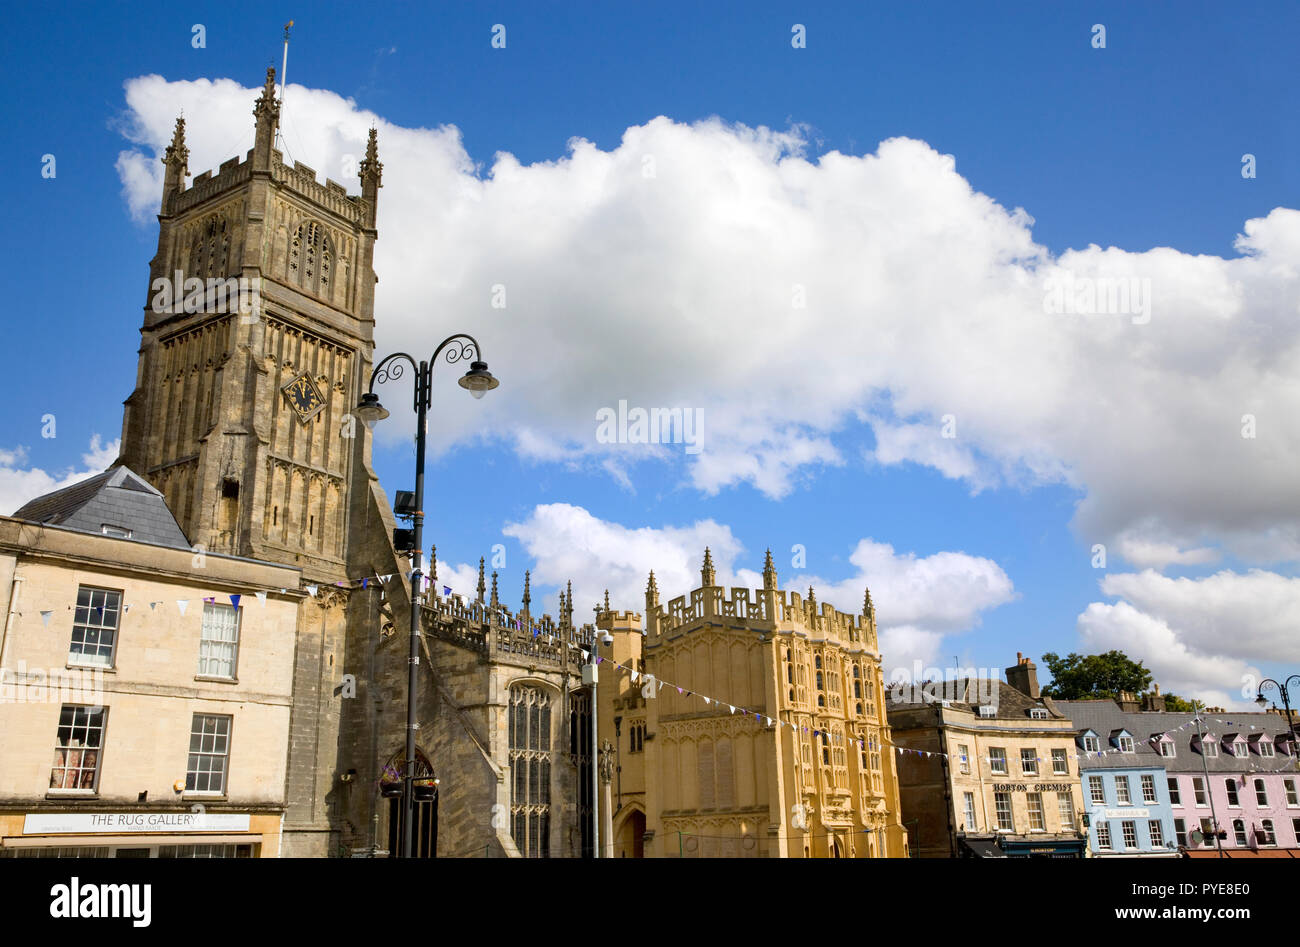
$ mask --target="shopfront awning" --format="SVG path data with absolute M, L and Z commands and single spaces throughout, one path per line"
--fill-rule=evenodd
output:
M 1008 856 L 999 848 L 995 840 L 989 839 L 961 839 L 964 850 L 962 854 L 966 857 L 995 858 L 1004 858 Z

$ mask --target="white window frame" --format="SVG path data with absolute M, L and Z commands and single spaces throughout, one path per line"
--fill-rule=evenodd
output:
M 1167 787 L 1169 792 L 1171 805 L 1181 806 L 1181 789 L 1177 776 L 1169 776 L 1167 779 Z
M 1072 831 L 1075 827 L 1075 819 L 1072 794 L 1068 792 L 1057 792 L 1058 815 L 1060 820 L 1062 831 Z
M 1197 776 L 1192 776 L 1193 788 L 1193 796 L 1194 806 L 1198 808 L 1203 807 L 1209 808 L 1208 795 L 1208 790 L 1203 777 Z
M 968 745 L 958 745 L 960 772 L 963 774 L 970 774 L 970 754 Z
M 1105 820 L 1100 820 L 1095 823 L 1096 827 L 1096 838 L 1098 850 L 1107 851 L 1111 850 L 1112 844 L 1109 822 Z
M 76 795 L 89 796 L 97 794 L 106 742 L 108 708 L 76 704 L 62 704 L 57 729 L 54 761 L 50 771 L 48 793 L 52 795 Z M 93 753 L 94 763 L 90 766 L 86 766 L 86 756 Z M 60 785 L 53 785 L 56 772 L 61 772 Z M 67 785 L 70 772 L 75 775 L 72 785 Z M 89 786 L 85 785 L 87 773 L 91 774 Z M 64 723 L 70 710 L 70 719 Z
M 1069 775 L 1069 764 L 1067 751 L 1063 748 L 1054 748 L 1051 750 L 1053 773 L 1055 775 Z
M 978 831 L 977 822 L 977 817 L 975 803 L 975 797 L 973 792 L 965 792 L 963 798 L 964 808 L 965 830 L 967 833 Z
M 1135 820 L 1123 820 L 1121 824 L 1121 837 L 1123 841 L 1125 850 L 1135 850 L 1139 847 Z
M 1128 735 L 1120 735 L 1117 739 L 1117 744 L 1121 753 L 1130 754 L 1135 753 L 1135 747 L 1133 738 Z
M 1007 775 L 1008 771 L 1005 747 L 989 747 L 989 755 L 990 773 L 998 775 Z
M 1155 781 L 1155 776 L 1151 774 L 1142 774 L 1140 778 L 1142 796 L 1144 804 L 1154 804 L 1158 803 L 1158 792 Z
M 1261 808 L 1268 808 L 1269 804 L 1268 799 L 1267 784 L 1264 779 L 1256 777 L 1253 781 L 1253 787 L 1255 794 L 1257 806 Z
M 1148 832 L 1151 848 L 1164 848 L 1163 825 L 1160 819 L 1150 819 L 1148 822 Z
M 1115 781 L 1117 804 L 1119 806 L 1129 806 L 1133 804 L 1132 800 L 1131 787 L 1129 779 L 1126 775 L 1115 775 Z
M 225 796 L 228 789 L 231 739 L 233 728 L 233 715 L 193 713 L 186 770 L 185 791 L 186 795 L 202 795 Z M 214 773 L 220 773 L 220 785 L 214 789 L 211 778 Z M 219 768 L 200 765 L 206 761 L 219 761 Z M 205 788 L 199 788 L 200 783 L 205 783 Z
M 79 585 L 73 611 L 73 628 L 67 654 L 67 666 L 110 669 L 115 668 L 117 645 L 120 639 L 122 619 L 122 591 L 95 586 Z M 104 619 L 111 611 L 114 620 L 109 625 Z M 87 605 L 81 605 L 83 593 L 87 595 Z M 93 615 L 97 607 L 99 611 L 98 621 Z M 82 651 L 73 650 L 77 644 L 81 645 Z M 103 644 L 106 636 L 109 640 L 108 645 Z M 90 643 L 87 639 L 94 637 L 94 642 Z M 113 608 L 109 607 L 109 602 L 114 602 Z
M 242 629 L 242 608 L 211 602 L 205 602 L 202 617 L 197 677 L 210 680 L 237 681 L 240 638 Z M 223 618 L 218 624 L 218 616 L 224 616 L 233 614 L 233 622 L 228 624 Z M 219 671 L 228 663 L 231 673 L 226 674 Z M 225 636 L 233 631 L 233 638 Z
M 1021 748 L 1020 757 L 1020 764 L 1023 775 L 1038 775 L 1038 759 L 1036 755 L 1036 750 L 1029 748 Z
M 1030 792 L 1026 794 L 1029 825 L 1029 832 L 1046 832 L 1046 822 L 1042 796 L 1041 792 Z
M 1093 805 L 1105 806 L 1106 802 L 1105 785 L 1102 776 L 1094 774 L 1088 776 L 1089 782 L 1089 797 Z
M 1176 745 L 1172 740 L 1162 739 L 1160 742 L 1160 750 L 1162 758 L 1176 758 Z
M 1083 743 L 1085 752 L 1100 752 L 1100 747 L 1099 738 L 1095 735 L 1086 735 L 1083 739 Z
M 1283 779 L 1283 785 L 1286 802 L 1286 807 L 1291 808 L 1300 807 L 1300 794 L 1297 790 L 1297 781 L 1295 777 L 1287 777 Z
M 995 812 L 999 832 L 1015 833 L 1014 812 L 1011 793 L 1007 792 L 995 792 Z M 1005 803 L 1006 824 L 1004 826 L 1004 818 L 1003 803 Z

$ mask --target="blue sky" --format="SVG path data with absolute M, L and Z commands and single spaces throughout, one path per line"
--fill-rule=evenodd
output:
M 194 97 L 194 80 L 229 79 L 251 91 L 280 59 L 280 25 L 295 18 L 284 131 L 287 153 L 346 184 L 318 127 L 381 125 L 378 351 L 425 347 L 457 329 L 476 334 L 504 387 L 473 406 L 449 377 L 437 381 L 430 528 L 451 570 L 505 545 L 502 592 L 517 599 L 525 567 L 535 569 L 551 606 L 558 577 L 574 572 L 583 616 L 610 568 L 623 607 L 641 607 L 628 575 L 652 557 L 723 532 L 725 575 L 759 569 L 770 545 L 784 582 L 815 577 L 843 610 L 861 607 L 861 578 L 876 576 L 882 624 L 898 624 L 887 668 L 911 659 L 999 668 L 1026 654 L 1131 645 L 1167 688 L 1238 701 L 1242 675 L 1296 671 L 1300 652 L 1280 629 L 1299 616 L 1296 491 L 1285 487 L 1300 450 L 1285 354 L 1296 352 L 1296 218 L 1273 210 L 1300 207 L 1300 130 L 1291 101 L 1299 8 L 1287 3 L 1249 5 L 1092 3 L 875 5 L 795 4 L 536 4 L 280 8 L 237 4 L 97 6 L 12 11 L 4 67 L 26 92 L 11 103 L 4 168 L 19 186 L 0 227 L 11 250 L 9 408 L 0 419 L 0 484 L 8 501 L 100 462 L 134 381 L 137 334 L 158 227 L 123 172 L 124 151 L 151 168 L 177 105 L 186 107 L 195 174 L 249 146 L 252 115 L 220 128 Z M 1024 256 L 1039 277 L 1050 267 L 1152 279 L 1171 301 L 1146 332 L 1122 319 L 1061 337 L 1028 337 L 997 311 Z M 713 469 L 671 448 L 658 460 L 591 445 L 591 407 L 659 396 L 718 419 Z M 808 270 L 814 317 L 745 314 L 757 275 L 790 258 Z M 655 143 L 661 191 L 649 204 L 614 187 L 588 207 L 590 183 L 648 148 Z M 454 225 L 407 211 L 411 195 L 445 208 L 455 185 L 480 187 L 481 222 Z M 393 432 L 375 451 L 388 491 L 409 485 L 410 448 Z M 790 225 L 714 229 L 717 215 L 738 219 L 766 200 Z M 1260 451 L 1228 461 L 1243 411 L 1261 415 Z M 749 330 L 780 344 L 706 383 L 707 358 L 744 362 Z M 957 413 L 957 454 L 917 438 L 950 408 Z M 500 278 L 518 300 L 503 315 L 486 305 L 488 284 Z M 653 566 L 681 579 L 665 596 L 687 593 L 688 562 Z M 859 201 L 862 209 L 830 219 L 806 208 Z M 1220 404 L 1229 444 L 1199 425 Z M 1245 254 L 1237 242 L 1250 220 L 1267 219 Z M 736 126 L 797 138 L 754 144 Z M 1075 393 L 1036 395 L 1066 371 Z M 1091 567 L 1092 543 L 1108 544 L 1107 569 Z M 779 458 L 752 476 L 743 472 L 754 454 Z M 835 151 L 854 160 L 842 174 L 823 160 Z M 791 25 L 806 26 L 807 48 L 791 48 Z M 57 178 L 41 177 L 42 155 L 56 155 Z M 40 437 L 44 414 L 56 415 L 57 438 Z M 705 282 L 718 292 L 655 295 Z M 572 138 L 590 142 L 589 162 L 575 159 Z M 506 25 L 506 49 L 490 46 L 496 23 Z M 1242 155 L 1255 155 L 1257 176 L 1242 178 Z M 1092 47 L 1093 23 L 1106 26 L 1105 49 Z M 207 48 L 192 48 L 192 25 L 203 24 Z M 1259 337 L 1268 344 L 1237 351 L 1231 340 Z M 518 174 L 495 163 L 500 151 L 514 156 Z M 806 548 L 806 568 L 791 566 L 794 545 Z M 659 348 L 683 351 L 683 372 Z M 881 141 L 912 139 L 886 156 Z M 864 539 L 874 552 L 849 561 Z

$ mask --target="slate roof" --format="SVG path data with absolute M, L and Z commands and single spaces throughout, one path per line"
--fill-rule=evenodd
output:
M 132 540 L 157 545 L 189 549 L 190 544 L 167 506 L 162 494 L 141 477 L 125 466 L 118 466 L 88 479 L 30 501 L 13 514 L 13 518 L 103 536 L 103 526 L 108 525 L 130 530 Z
M 1100 756 L 1082 756 L 1081 769 L 1119 769 L 1162 766 L 1170 773 L 1202 772 L 1202 755 L 1191 747 L 1197 733 L 1192 713 L 1142 711 L 1126 713 L 1110 700 L 1071 701 L 1061 700 L 1054 703 L 1074 722 L 1077 733 L 1090 728 L 1099 735 L 1103 750 L 1115 750 L 1105 737 L 1114 730 L 1125 729 L 1134 737 L 1135 753 L 1127 754 L 1116 751 Z M 1221 740 L 1230 733 L 1258 734 L 1267 733 L 1275 740 L 1288 730 L 1284 718 L 1270 713 L 1229 711 L 1221 714 L 1202 712 L 1202 731 L 1213 736 L 1219 744 L 1219 756 L 1204 758 L 1210 772 L 1230 773 L 1280 771 L 1295 763 L 1295 758 L 1275 751 L 1275 757 L 1261 757 L 1255 750 L 1256 741 L 1250 741 L 1251 753 L 1240 759 L 1229 754 Z M 1175 758 L 1163 757 L 1150 738 L 1156 733 L 1168 733 L 1176 748 Z

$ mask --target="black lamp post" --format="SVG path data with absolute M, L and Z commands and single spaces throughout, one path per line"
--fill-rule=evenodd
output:
M 450 365 L 470 358 L 470 368 L 458 382 L 477 399 L 500 383 L 488 370 L 487 364 L 480 360 L 481 350 L 476 340 L 465 334 L 456 334 L 444 340 L 428 360 L 418 362 L 408 354 L 400 352 L 388 356 L 378 363 L 372 373 L 368 388 L 354 414 L 369 427 L 390 415 L 374 392 L 375 384 L 399 378 L 404 374 L 405 362 L 415 370 L 414 408 L 417 415 L 415 489 L 414 493 L 410 631 L 406 747 L 406 770 L 403 780 L 403 831 L 401 857 L 411 857 L 413 846 L 413 816 L 416 751 L 415 742 L 416 719 L 415 700 L 419 647 L 422 569 L 421 560 L 424 474 L 427 412 L 431 404 L 431 383 L 433 366 L 444 351 Z
M 1268 703 L 1262 692 L 1270 686 L 1279 690 L 1284 706 L 1291 752 L 1295 755 L 1297 762 L 1297 768 L 1300 768 L 1300 749 L 1297 745 L 1295 731 L 1289 699 L 1289 687 L 1293 681 L 1300 684 L 1300 674 L 1293 674 L 1281 683 L 1269 678 L 1261 682 L 1257 691 L 1256 703 L 1263 708 Z

